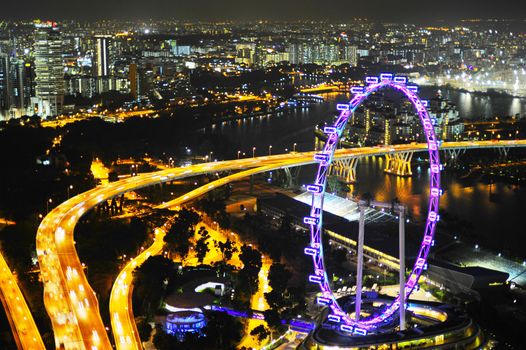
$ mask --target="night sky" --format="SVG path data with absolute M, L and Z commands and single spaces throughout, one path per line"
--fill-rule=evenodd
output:
M 165 18 L 214 20 L 231 19 L 235 20 L 268 19 L 282 20 L 303 19 L 323 19 L 344 20 L 355 17 L 364 17 L 375 19 L 396 20 L 402 22 L 417 22 L 435 20 L 443 20 L 450 22 L 463 18 L 473 18 L 478 17 L 526 19 L 526 0 L 438 0 L 434 1 L 424 0 L 365 0 L 361 1 L 351 0 L 192 0 L 28 0 L 22 1 L 2 0 L 0 18 L 9 19 L 30 19 L 34 18 L 59 19 L 136 18 Z

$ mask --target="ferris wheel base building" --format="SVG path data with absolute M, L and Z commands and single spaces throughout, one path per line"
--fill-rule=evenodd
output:
M 330 309 L 326 308 L 320 315 L 315 328 L 296 349 L 301 350 L 375 349 L 486 349 L 488 344 L 486 338 L 478 325 L 461 309 L 453 306 L 437 303 L 409 301 L 407 305 L 407 329 L 400 332 L 395 316 L 391 321 L 387 321 L 379 333 L 373 333 L 363 336 L 349 336 L 349 333 L 341 331 L 330 322 Z M 392 298 L 380 296 L 375 298 L 362 300 L 364 313 L 373 312 L 373 309 L 382 307 L 392 301 Z M 338 302 L 347 309 L 353 310 L 354 296 L 349 295 L 339 299 Z

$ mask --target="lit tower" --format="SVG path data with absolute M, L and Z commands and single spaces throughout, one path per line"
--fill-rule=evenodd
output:
M 60 114 L 63 108 L 65 84 L 64 79 L 64 64 L 62 54 L 62 37 L 55 23 L 36 24 L 36 34 L 34 46 L 35 56 L 36 92 L 38 115 L 46 117 Z
M 3 117 L 4 119 L 8 119 L 8 112 L 11 107 L 11 84 L 9 70 L 9 57 L 7 54 L 0 52 L 0 117 Z
M 371 109 L 367 108 L 365 110 L 365 118 L 364 122 L 365 126 L 365 136 L 364 143 L 365 145 L 365 141 L 370 138 L 371 120 L 370 110 Z
M 109 77 L 110 73 L 109 64 L 109 36 L 98 35 L 94 38 L 96 38 L 96 65 L 97 87 L 99 93 L 108 91 L 110 90 Z

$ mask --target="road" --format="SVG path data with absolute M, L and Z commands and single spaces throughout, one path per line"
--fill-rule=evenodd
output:
M 98 118 L 111 119 L 115 121 L 121 121 L 127 118 L 141 116 L 147 116 L 158 113 L 158 111 L 150 109 L 146 109 L 142 110 L 136 110 L 128 111 L 120 110 L 113 112 L 108 113 L 108 111 L 96 112 L 90 112 L 78 113 L 72 116 L 61 116 L 56 119 L 43 121 L 41 124 L 42 127 L 56 128 L 60 128 L 72 123 L 85 120 L 89 120 L 91 118 Z
M 16 278 L 11 271 L 2 255 L 0 253 L 0 299 L 5 310 L 10 324 L 14 339 L 15 339 L 18 349 L 29 349 L 33 350 L 45 349 L 45 347 L 37 327 L 35 323 L 29 308 L 19 287 Z
M 74 227 L 81 216 L 102 202 L 127 192 L 156 184 L 214 172 L 242 170 L 249 168 L 259 168 L 257 172 L 310 164 L 314 163 L 313 156 L 315 152 L 295 153 L 200 164 L 182 168 L 173 168 L 151 173 L 142 174 L 96 188 L 72 198 L 55 208 L 44 218 L 37 232 L 37 251 L 44 288 L 44 302 L 52 323 L 57 346 L 63 345 L 65 349 L 110 349 L 111 345 L 104 325 L 100 316 L 97 299 L 86 278 L 75 248 Z M 426 144 L 410 144 L 381 147 L 369 147 L 337 150 L 333 159 L 343 159 L 353 157 L 379 156 L 395 152 L 426 151 Z M 526 140 L 515 141 L 489 141 L 444 143 L 440 149 L 463 148 L 526 147 Z M 189 193 L 182 197 L 184 201 L 191 199 Z M 206 188 L 200 191 L 194 192 L 195 197 L 204 192 Z M 215 188 L 213 184 L 208 184 L 208 190 Z
M 157 228 L 154 233 L 154 241 L 151 246 L 144 250 L 136 257 L 125 265 L 125 266 L 120 272 L 112 288 L 109 305 L 113 333 L 116 346 L 117 349 L 142 349 L 141 341 L 136 326 L 134 319 L 131 299 L 133 288 L 133 271 L 140 266 L 151 256 L 158 255 L 162 250 L 164 246 L 164 237 L 166 233 L 163 228 Z
M 251 310 L 264 311 L 268 310 L 269 306 L 264 296 L 264 294 L 271 291 L 268 280 L 269 269 L 272 264 L 272 259 L 265 257 L 258 275 L 258 289 L 251 299 Z M 256 338 L 250 335 L 251 331 L 258 326 L 263 325 L 268 328 L 266 321 L 252 318 L 247 320 L 244 336 L 238 347 L 245 347 L 251 349 L 256 349 L 262 346 L 261 345 Z

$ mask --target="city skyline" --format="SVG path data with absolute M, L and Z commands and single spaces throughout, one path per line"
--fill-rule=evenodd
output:
M 349 3 L 343 0 L 330 0 L 322 3 L 314 0 L 280 2 L 276 0 L 269 0 L 264 2 L 233 0 L 218 2 L 207 0 L 183 3 L 166 0 L 157 0 L 145 2 L 139 0 L 123 1 L 110 1 L 94 0 L 80 11 L 76 3 L 63 0 L 56 0 L 50 3 L 36 0 L 29 0 L 22 9 L 15 1 L 4 4 L 0 18 L 7 20 L 42 18 L 47 19 L 73 19 L 88 20 L 122 18 L 130 19 L 171 18 L 189 20 L 253 20 L 257 19 L 270 20 L 346 20 L 357 17 L 400 22 L 442 21 L 448 23 L 464 19 L 480 18 L 485 19 L 514 19 L 525 23 L 526 2 L 516 0 L 506 1 L 506 6 L 498 6 L 494 3 L 471 0 L 459 2 L 450 0 L 433 3 L 426 3 L 424 8 L 419 1 L 392 2 L 381 0 Z

